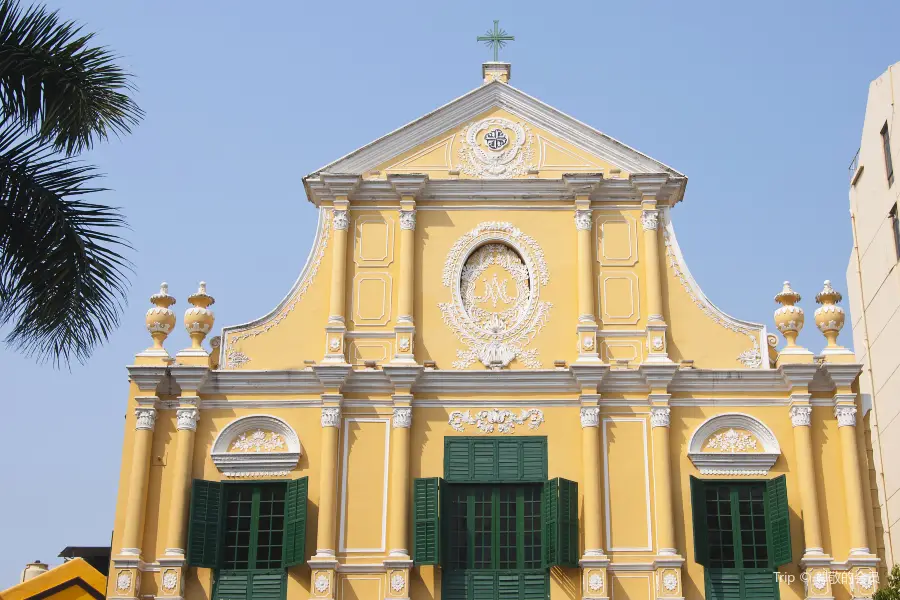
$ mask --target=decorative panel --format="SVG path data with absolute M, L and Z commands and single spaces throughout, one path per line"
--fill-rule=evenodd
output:
M 337 599 L 342 600 L 364 600 L 381 599 L 385 597 L 383 589 L 384 577 L 380 574 L 353 574 L 351 575 L 340 575 L 339 578 Z
M 596 254 L 597 260 L 602 266 L 634 266 L 638 260 L 637 231 L 636 220 L 630 217 L 602 217 L 597 218 L 597 226 L 596 230 L 597 240 Z
M 354 248 L 354 262 L 361 267 L 385 267 L 393 263 L 394 247 L 394 219 L 376 214 L 364 214 L 356 217 L 356 232 Z
M 341 431 L 343 438 L 341 447 L 342 457 L 339 551 L 349 553 L 377 553 L 385 551 L 387 504 L 388 449 L 390 429 L 388 419 L 346 417 Z
M 610 576 L 612 587 L 610 597 L 617 600 L 621 599 L 634 600 L 649 600 L 653 597 L 652 590 L 652 582 L 650 574 L 616 572 Z
M 611 551 L 652 551 L 649 464 L 646 419 L 638 417 L 611 417 L 603 419 L 603 445 L 605 498 L 606 546 Z
M 643 342 L 636 340 L 604 340 L 600 342 L 600 354 L 601 358 L 604 362 L 611 363 L 617 360 L 628 360 L 635 363 L 643 361 L 642 352 L 642 348 Z
M 380 364 L 389 361 L 391 350 L 391 342 L 384 340 L 354 340 L 349 343 L 351 362 L 354 365 L 364 365 L 365 361 L 373 360 Z
M 614 272 L 600 276 L 599 283 L 600 312 L 604 324 L 637 324 L 640 319 L 640 298 L 638 277 L 632 272 L 623 270 L 622 272 Z
M 392 278 L 388 273 L 363 271 L 354 277 L 353 292 L 353 322 L 359 326 L 384 326 L 391 320 L 392 302 Z

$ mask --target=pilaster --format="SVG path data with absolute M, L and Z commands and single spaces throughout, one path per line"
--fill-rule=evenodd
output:
M 578 286 L 578 321 L 576 327 L 578 358 L 576 364 L 599 364 L 597 332 L 599 328 L 595 313 L 593 266 L 594 262 L 592 236 L 593 230 L 593 222 L 590 196 L 602 182 L 602 174 L 563 175 L 567 189 L 575 195 L 574 223 L 576 231 L 577 278 Z
M 415 364 L 414 352 L 415 330 L 414 304 L 415 264 L 415 242 L 417 214 L 416 209 L 416 198 L 428 181 L 427 175 L 389 175 L 388 180 L 400 197 L 400 287 L 398 297 L 399 315 L 394 329 L 396 350 L 392 362 L 396 364 Z

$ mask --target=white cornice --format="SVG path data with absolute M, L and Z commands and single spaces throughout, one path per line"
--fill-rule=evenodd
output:
M 492 108 L 504 109 L 630 173 L 649 173 L 666 172 L 681 179 L 685 177 L 670 167 L 642 153 L 505 83 L 494 82 L 477 88 L 431 112 L 317 170 L 303 181 L 325 172 L 348 174 L 363 174 L 391 158 L 397 156 L 446 131 L 459 126 Z
M 581 393 L 581 388 L 571 369 L 489 371 L 485 370 L 447 370 L 423 369 L 412 388 L 413 394 L 428 395 L 462 393 L 482 395 L 518 393 Z M 757 392 L 763 397 L 788 392 L 791 387 L 783 372 L 776 369 L 685 369 L 675 367 L 667 390 L 669 394 L 686 393 L 709 395 L 719 393 Z M 283 395 L 321 394 L 325 389 L 313 370 L 286 370 L 256 371 L 243 369 L 212 371 L 200 391 L 202 395 L 238 395 L 242 394 Z M 630 392 L 645 393 L 650 391 L 650 380 L 658 376 L 659 365 L 644 365 L 637 368 L 611 368 L 604 374 L 598 393 Z M 385 395 L 394 394 L 394 387 L 384 370 L 349 370 L 343 385 L 343 393 Z M 820 364 L 819 371 L 810 386 L 810 390 L 828 392 L 835 390 L 825 372 L 830 366 Z M 336 373 L 339 379 L 344 373 Z

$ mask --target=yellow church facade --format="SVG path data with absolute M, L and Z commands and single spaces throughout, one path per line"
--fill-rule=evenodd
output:
M 729 317 L 709 301 L 691 276 L 676 240 L 672 217 L 685 194 L 686 176 L 511 87 L 508 63 L 485 63 L 483 86 L 305 177 L 305 192 L 319 212 L 316 240 L 296 284 L 269 315 L 213 334 L 212 299 L 204 286 L 190 297 L 183 321 L 194 343 L 171 356 L 162 344 L 177 322 L 167 288 L 152 297 L 146 323 L 154 343 L 129 365 L 130 387 L 107 598 L 434 600 L 870 598 L 876 589 L 878 569 L 867 462 L 856 382 L 861 368 L 836 339 L 844 320 L 839 294 L 826 285 L 814 318 L 828 345 L 817 355 L 795 343 L 805 316 L 789 283 L 779 295 L 775 323 L 788 342 L 780 351 L 765 326 Z

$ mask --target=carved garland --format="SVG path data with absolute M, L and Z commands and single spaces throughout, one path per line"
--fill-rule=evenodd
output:
M 717 324 L 734 332 L 748 336 L 752 344 L 752 348 L 741 353 L 737 358 L 740 363 L 750 368 L 760 368 L 762 364 L 762 355 L 758 340 L 758 331 L 752 328 L 743 326 L 732 320 L 724 318 L 720 313 L 709 306 L 708 302 L 698 296 L 695 291 L 686 268 L 681 262 L 674 249 L 675 243 L 667 227 L 663 226 L 663 235 L 667 262 L 695 305 L 710 319 Z M 665 226 L 665 217 L 660 213 L 659 217 Z
M 332 216 L 333 210 L 324 210 L 319 237 L 319 244 L 313 249 L 313 259 L 308 270 L 302 277 L 302 281 L 291 299 L 273 318 L 265 323 L 226 338 L 225 369 L 236 369 L 251 361 L 247 355 L 235 347 L 236 342 L 265 333 L 282 322 L 294 309 L 299 301 L 303 298 L 314 280 L 326 251 L 331 233 Z
M 752 416 L 740 413 L 724 413 L 706 420 L 695 430 L 689 442 L 688 455 L 695 467 L 704 475 L 735 475 L 740 476 L 767 475 L 780 454 L 780 446 L 773 432 L 764 424 Z M 753 435 L 742 434 L 734 430 L 744 430 Z M 762 445 L 762 450 L 757 452 L 758 445 Z
M 493 433 L 495 430 L 505 434 L 514 433 L 516 425 L 523 425 L 527 424 L 530 429 L 535 430 L 544 422 L 543 412 L 538 409 L 524 409 L 518 416 L 508 410 L 490 409 L 479 411 L 472 415 L 470 411 L 454 411 L 450 413 L 448 422 L 453 429 L 464 433 L 466 425 L 474 425 L 484 433 Z
M 459 150 L 461 162 L 457 164 L 457 170 L 470 176 L 486 179 L 495 179 L 510 178 L 525 174 L 535 166 L 531 163 L 533 156 L 533 135 L 526 125 L 501 118 L 490 118 L 468 124 L 462 131 L 463 143 Z M 483 148 L 477 139 L 479 132 L 494 128 L 511 131 L 514 138 L 495 150 Z
M 452 302 L 438 303 L 444 322 L 469 349 L 457 351 L 457 360 L 453 364 L 454 369 L 465 369 L 478 360 L 487 367 L 506 366 L 515 358 L 528 368 L 537 369 L 542 368 L 535 349 L 526 348 L 547 322 L 552 303 L 539 301 L 540 287 L 549 283 L 549 273 L 542 250 L 535 240 L 507 222 L 484 222 L 462 236 L 449 251 L 442 274 L 443 286 L 451 288 Z M 516 296 L 510 296 L 505 281 L 486 284 L 484 294 L 480 296 L 475 292 L 479 275 L 491 265 L 499 266 L 509 274 L 516 288 Z M 512 307 L 504 311 L 493 313 L 477 307 L 479 302 L 512 302 Z
M 302 447 L 295 431 L 282 419 L 267 415 L 253 415 L 236 419 L 223 428 L 213 443 L 211 454 L 213 462 L 226 477 L 267 477 L 288 475 L 296 466 L 302 453 Z

